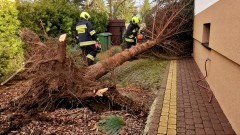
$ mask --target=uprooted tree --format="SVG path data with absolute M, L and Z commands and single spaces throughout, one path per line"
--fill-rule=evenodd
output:
M 34 116 L 37 112 L 45 110 L 55 110 L 59 106 L 63 106 L 63 103 L 73 105 L 87 105 L 83 103 L 92 97 L 103 96 L 123 107 L 125 107 L 132 112 L 144 115 L 147 115 L 147 108 L 121 95 L 115 88 L 115 84 L 110 82 L 100 82 L 98 79 L 126 61 L 139 54 L 153 47 L 178 35 L 178 34 L 186 32 L 185 26 L 188 21 L 189 16 L 185 15 L 186 11 L 185 9 L 192 5 L 192 1 L 187 2 L 184 0 L 184 2 L 174 2 L 165 8 L 164 7 L 160 7 L 157 13 L 162 15 L 163 17 L 159 18 L 153 14 L 152 19 L 152 25 L 149 30 L 152 34 L 153 39 L 144 43 L 135 45 L 131 48 L 118 53 L 111 57 L 85 68 L 78 68 L 74 63 L 73 59 L 66 55 L 66 45 L 65 40 L 60 41 L 52 39 L 44 43 L 40 41 L 39 37 L 32 31 L 25 29 L 22 31 L 20 35 L 27 45 L 29 57 L 28 61 L 25 62 L 23 76 L 30 79 L 31 81 L 29 88 L 21 95 L 17 97 L 1 110 L 0 111 L 8 111 L 16 113 L 9 118 L 10 124 L 5 122 L 6 125 L 4 129 L 1 129 L 2 133 L 7 133 L 13 129 L 19 128 L 19 126 L 24 122 L 23 118 L 28 118 Z M 176 45 L 172 48 L 178 48 Z M 5 123 L 0 121 L 0 124 Z

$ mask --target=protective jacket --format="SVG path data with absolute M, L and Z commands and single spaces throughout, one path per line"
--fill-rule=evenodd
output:
M 132 43 L 136 42 L 136 37 L 138 33 L 140 28 L 137 24 L 133 24 L 131 20 L 130 23 L 128 26 L 124 36 L 126 42 L 134 42 Z
M 93 28 L 92 24 L 88 21 L 83 19 L 79 21 L 76 26 L 76 30 L 78 34 L 78 39 L 80 47 L 82 47 L 92 45 L 96 43 L 97 37 L 96 32 Z

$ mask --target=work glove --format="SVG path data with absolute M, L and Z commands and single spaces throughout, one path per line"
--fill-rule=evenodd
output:
M 101 51 L 101 43 L 100 42 L 96 42 L 95 45 L 97 52 L 98 53 L 102 52 Z

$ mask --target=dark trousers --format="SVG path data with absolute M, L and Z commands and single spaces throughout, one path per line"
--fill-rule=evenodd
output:
M 123 49 L 128 49 L 137 44 L 135 43 L 137 42 L 130 42 L 124 41 L 122 44 L 122 49 L 125 50 Z
M 97 54 L 97 50 L 95 46 L 96 45 L 89 45 L 87 46 L 81 47 L 83 56 L 83 60 L 86 62 L 87 62 L 88 65 L 90 65 L 94 64 L 95 59 L 95 58 Z M 92 59 L 93 57 L 94 59 Z

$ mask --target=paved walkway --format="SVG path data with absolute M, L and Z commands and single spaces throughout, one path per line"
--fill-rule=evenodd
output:
M 152 107 L 149 120 L 145 130 L 145 134 L 152 135 L 161 135 L 165 134 L 174 135 L 184 135 L 188 134 L 192 135 L 194 134 L 205 135 L 225 135 L 236 135 L 223 112 L 215 98 L 213 98 L 211 103 L 207 102 L 209 101 L 207 90 L 202 88 L 197 85 L 196 81 L 204 77 L 193 59 L 184 59 L 186 60 L 171 61 L 170 65 L 169 70 L 165 75 L 159 94 L 154 103 Z

